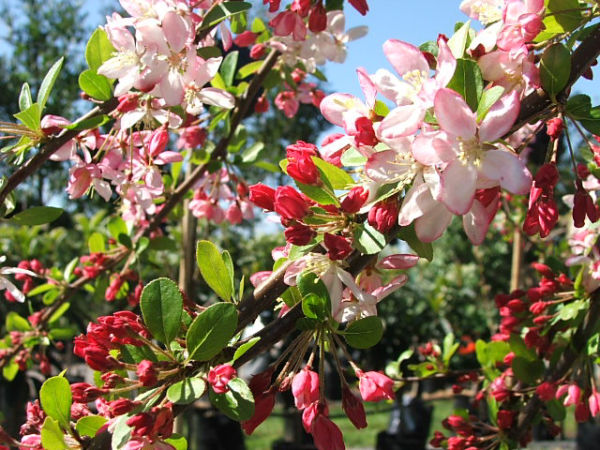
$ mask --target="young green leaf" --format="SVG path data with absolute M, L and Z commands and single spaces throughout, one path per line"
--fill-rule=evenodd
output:
M 234 305 L 230 303 L 218 303 L 211 306 L 198 315 L 189 327 L 186 337 L 190 360 L 206 361 L 210 359 L 220 352 L 227 344 L 234 334 L 237 326 L 237 311 Z
M 22 86 L 19 97 L 19 107 L 20 111 L 26 110 L 33 104 L 31 92 L 29 84 L 26 81 Z
M 50 417 L 46 417 L 42 426 L 40 435 L 41 439 L 42 447 L 46 450 L 64 450 L 69 448 L 65 443 L 64 438 L 64 434 L 59 425 L 57 421 Z
M 454 74 L 447 87 L 457 92 L 464 98 L 466 102 L 473 111 L 477 111 L 480 99 L 482 95 L 484 83 L 481 71 L 477 63 L 474 61 L 460 58 L 456 60 L 457 65 Z
M 359 251 L 364 254 L 374 254 L 380 252 L 386 245 L 386 239 L 384 235 L 367 223 L 364 224 L 357 227 L 354 232 L 354 244 Z
M 94 70 L 88 69 L 81 73 L 79 77 L 79 85 L 82 90 L 91 97 L 98 100 L 106 101 L 112 98 L 112 86 L 109 80 L 105 76 L 97 74 Z
M 477 121 L 480 122 L 483 120 L 491 108 L 502 96 L 505 90 L 502 86 L 494 86 L 490 88 L 485 90 L 482 95 L 480 99 L 479 104 L 477 108 Z
M 46 415 L 56 420 L 61 427 L 68 429 L 70 421 L 70 411 L 72 400 L 71 388 L 67 379 L 61 376 L 56 376 L 46 380 L 43 384 L 40 390 L 40 399 L 41 405 Z
M 82 417 L 78 420 L 76 425 L 76 429 L 79 434 L 83 436 L 94 437 L 99 429 L 107 422 L 107 418 L 97 415 L 90 415 Z
M 228 54 L 223 60 L 219 71 L 227 87 L 232 86 L 236 71 L 237 64 L 239 55 L 239 51 L 234 51 Z
M 260 337 L 254 337 L 247 342 L 239 346 L 236 350 L 232 359 L 231 363 L 235 362 L 238 359 L 242 356 L 256 344 L 260 339 Z
M 149 283 L 143 290 L 141 296 L 140 305 L 144 321 L 148 328 L 156 339 L 168 345 L 177 336 L 180 326 L 183 307 L 183 298 L 176 283 L 169 279 L 165 278 L 159 278 Z
M 33 330 L 28 320 L 24 318 L 14 311 L 9 311 L 6 317 L 5 323 L 6 331 L 19 331 L 23 332 Z
M 340 168 L 323 160 L 323 159 L 315 157 L 311 157 L 314 163 L 327 178 L 331 185 L 335 189 L 345 189 L 349 186 L 354 184 L 354 180 L 347 172 Z
M 252 4 L 247 2 L 237 1 L 229 1 L 223 3 L 214 5 L 205 15 L 198 31 L 200 31 L 213 28 L 222 21 L 236 14 L 238 14 L 251 8 Z
M 90 253 L 103 253 L 106 249 L 104 236 L 100 232 L 95 232 L 88 238 L 88 245 Z
M 197 263 L 202 276 L 211 289 L 220 297 L 226 301 L 230 301 L 233 293 L 233 279 L 222 256 L 216 246 L 211 242 L 204 240 L 198 242 L 196 254 Z
M 45 106 L 58 76 L 61 70 L 64 59 L 62 56 L 58 61 L 54 63 L 44 78 L 42 82 L 38 92 L 36 101 L 40 106 L 40 110 L 44 110 Z
M 10 219 L 11 222 L 17 225 L 25 225 L 29 226 L 40 225 L 52 222 L 60 217 L 64 211 L 60 208 L 40 206 L 31 208 L 14 215 Z
M 98 68 L 106 61 L 111 58 L 113 54 L 116 50 L 110 41 L 106 32 L 106 31 L 101 28 L 97 28 L 92 34 L 86 46 L 85 55 L 86 62 L 92 71 L 97 72 Z
M 20 112 L 14 115 L 14 117 L 21 121 L 26 127 L 33 131 L 41 131 L 41 106 L 37 103 L 32 103 L 27 109 Z

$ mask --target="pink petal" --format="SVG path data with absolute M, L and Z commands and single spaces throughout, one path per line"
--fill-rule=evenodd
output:
M 395 254 L 386 257 L 379 261 L 376 265 L 377 268 L 384 269 L 401 270 L 405 270 L 415 266 L 418 262 L 420 256 L 409 254 Z
M 524 162 L 517 156 L 507 151 L 501 150 L 491 150 L 484 153 L 482 160 L 481 170 L 484 176 L 490 179 L 499 181 L 501 187 L 515 194 L 525 194 L 529 191 L 532 181 L 532 177 Z
M 465 214 L 471 207 L 475 194 L 477 175 L 477 171 L 473 165 L 463 165 L 460 161 L 454 160 L 445 168 L 441 175 L 441 181 L 442 185 L 441 194 L 441 200 L 448 209 L 455 214 L 460 215 Z
M 424 181 L 417 179 L 404 198 L 399 215 L 399 226 L 407 226 L 415 220 L 428 212 L 433 208 L 434 208 L 439 204 L 433 198 L 429 189 L 429 187 Z
M 446 86 L 453 76 L 456 68 L 456 60 L 453 55 L 446 42 L 442 37 L 438 41 L 439 53 L 438 55 L 435 79 L 440 87 Z
M 490 224 L 492 221 L 498 209 L 498 202 L 493 200 L 487 208 L 479 201 L 475 200 L 471 208 L 467 214 L 463 215 L 463 227 L 470 241 L 475 245 L 480 245 L 484 240 Z
M 367 108 L 368 107 L 372 109 L 375 104 L 377 92 L 377 90 L 373 82 L 366 71 L 363 67 L 359 67 L 356 71 L 358 76 L 360 86 L 365 96 Z
M 399 106 L 411 103 L 410 98 L 414 93 L 414 88 L 407 83 L 401 80 L 389 71 L 385 69 L 378 69 L 376 73 L 371 76 L 371 78 L 377 89 L 383 96 L 395 102 Z
M 434 105 L 435 114 L 442 129 L 452 135 L 461 137 L 465 139 L 470 139 L 474 137 L 477 129 L 476 117 L 464 100 L 458 93 L 450 89 L 441 88 L 435 96 Z
M 336 93 L 327 96 L 321 101 L 320 108 L 321 112 L 326 119 L 333 124 L 341 127 L 345 127 L 345 122 L 344 117 L 350 110 L 355 110 L 360 114 L 367 116 L 369 112 L 368 108 L 363 103 L 361 100 L 354 96 L 349 94 Z
M 432 242 L 439 238 L 442 235 L 449 225 L 454 215 L 441 203 L 437 203 L 436 207 L 432 209 L 425 215 L 415 221 L 415 231 L 418 238 L 423 242 Z
M 480 125 L 479 132 L 479 137 L 482 142 L 491 142 L 498 139 L 508 132 L 518 117 L 520 109 L 519 95 L 517 91 L 513 91 L 509 94 L 504 96 L 494 104 Z
M 412 148 L 414 158 L 423 165 L 432 166 L 453 160 L 457 156 L 456 152 L 445 137 L 445 133 L 437 133 L 433 135 L 420 134 L 414 142 Z
M 429 74 L 429 65 L 426 59 L 423 55 L 420 49 L 413 45 L 399 40 L 392 39 L 385 42 L 383 46 L 383 50 L 387 58 L 397 72 L 401 75 L 403 75 L 411 71 L 417 70 L 426 74 Z
M 191 29 L 188 22 L 180 15 L 172 10 L 166 13 L 162 21 L 162 28 L 167 41 L 174 52 L 179 53 L 184 48 L 187 41 L 190 36 Z
M 215 88 L 203 88 L 198 95 L 199 98 L 203 103 L 228 109 L 232 109 L 235 105 L 235 97 L 228 92 L 221 89 Z
M 383 120 L 376 133 L 384 139 L 394 139 L 398 137 L 407 136 L 416 132 L 421 124 L 425 115 L 425 111 L 420 104 L 408 104 L 410 105 L 399 106 L 391 111 Z

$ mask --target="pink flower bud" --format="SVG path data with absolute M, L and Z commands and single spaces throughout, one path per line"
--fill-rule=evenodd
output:
M 600 412 L 600 393 L 595 389 L 597 388 L 593 388 L 592 392 L 588 399 L 589 408 L 591 413 L 592 417 L 596 417 Z
M 335 423 L 332 422 L 329 418 L 322 414 L 319 414 L 316 418 L 312 426 L 311 432 L 315 446 L 319 450 L 345 450 L 342 432 Z
M 375 204 L 368 214 L 368 223 L 382 233 L 386 233 L 388 231 L 397 223 L 398 219 L 399 207 L 398 203 L 395 198 L 390 198 Z
M 363 400 L 371 402 L 376 402 L 388 399 L 393 399 L 395 396 L 393 389 L 394 383 L 390 378 L 380 372 L 370 371 L 365 373 L 361 371 L 356 374 L 359 376 L 359 389 Z
M 231 365 L 227 364 L 222 364 L 215 367 L 211 368 L 208 374 L 208 381 L 215 393 L 220 394 L 225 393 L 229 391 L 228 384 L 232 379 L 237 377 L 237 371 Z
M 266 48 L 265 44 L 259 43 L 260 44 L 256 44 L 251 48 L 250 52 L 250 56 L 251 58 L 256 60 L 261 58 L 265 55 Z
M 249 30 L 247 30 L 237 36 L 234 40 L 234 42 L 237 46 L 242 47 L 248 47 L 254 44 L 256 41 L 258 34 L 253 32 Z
M 296 407 L 301 410 L 308 406 L 319 399 L 319 375 L 315 372 L 307 368 L 304 368 L 293 377 L 292 386 L 292 394 L 293 394 Z
M 564 128 L 564 124 L 561 118 L 556 117 L 551 119 L 546 122 L 547 129 L 546 133 L 551 139 L 553 141 L 559 138 Z

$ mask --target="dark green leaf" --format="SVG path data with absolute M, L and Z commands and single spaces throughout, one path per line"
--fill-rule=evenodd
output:
M 204 17 L 200 27 L 198 31 L 212 28 L 222 21 L 236 14 L 238 14 L 251 8 L 252 4 L 247 2 L 235 1 L 230 1 L 214 5 L 207 13 Z
M 46 380 L 43 384 L 40 390 L 40 399 L 41 405 L 46 415 L 56 420 L 64 429 L 68 429 L 70 420 L 70 410 L 72 402 L 72 396 L 69 383 L 66 378 L 60 376 L 56 376 Z
M 538 359 L 533 360 L 529 360 L 519 356 L 516 356 L 513 360 L 511 365 L 516 378 L 528 384 L 534 384 L 544 373 L 544 363 Z
M 407 243 L 417 254 L 417 255 L 430 261 L 432 261 L 433 257 L 433 247 L 431 243 L 425 243 L 420 241 L 417 236 L 414 228 L 414 224 L 401 228 L 398 234 L 398 237 Z
M 455 72 L 447 87 L 459 93 L 464 98 L 466 102 L 473 111 L 477 111 L 480 99 L 483 92 L 483 78 L 477 62 L 470 60 L 458 58 Z
M 70 130 L 81 131 L 98 128 L 107 123 L 112 119 L 106 115 L 100 115 L 71 124 L 63 127 Z
M 581 94 L 571 96 L 567 101 L 566 108 L 567 114 L 571 117 L 576 120 L 582 119 L 586 119 L 590 118 L 590 113 L 592 106 L 590 97 L 587 95 Z
M 234 305 L 230 303 L 218 303 L 211 306 L 198 315 L 194 320 L 189 328 L 186 336 L 190 360 L 206 361 L 210 359 L 220 352 L 227 344 L 234 334 L 237 326 L 237 311 Z
M 88 69 L 81 73 L 79 77 L 79 85 L 82 90 L 91 97 L 98 100 L 106 101 L 112 98 L 112 86 L 109 80 L 105 76 L 97 74 L 94 70 Z
M 318 276 L 311 272 L 303 272 L 297 281 L 297 286 L 303 298 L 309 295 L 309 294 L 313 294 L 330 302 L 329 293 L 327 288 L 323 282 Z
M 39 89 L 36 102 L 40 105 L 40 109 L 43 110 L 58 76 L 61 70 L 64 59 L 62 56 L 58 61 L 54 63 L 44 78 Z
M 367 349 L 377 344 L 381 339 L 383 335 L 383 327 L 380 319 L 376 316 L 370 316 L 351 323 L 344 332 L 344 337 L 347 343 L 351 346 L 358 349 Z
M 359 251 L 364 254 L 375 254 L 380 252 L 386 245 L 386 239 L 384 235 L 367 223 L 364 224 L 357 227 L 354 232 L 354 244 Z
M 540 63 L 540 78 L 542 86 L 547 93 L 552 97 L 556 96 L 566 85 L 569 79 L 571 68 L 571 57 L 569 49 L 564 45 L 559 42 L 548 47 L 543 54 Z
M 97 28 L 91 36 L 86 46 L 85 55 L 86 62 L 92 71 L 97 72 L 98 68 L 106 61 L 111 58 L 113 54 L 116 50 L 110 41 L 106 32 L 101 28 Z
M 314 330 L 318 327 L 320 323 L 318 320 L 305 317 L 298 319 L 296 323 L 296 328 L 301 331 L 307 331 Z
M 31 208 L 14 215 L 10 219 L 10 221 L 18 225 L 24 225 L 31 226 L 44 224 L 52 222 L 60 217 L 63 212 L 62 208 L 40 206 Z
M 202 276 L 211 289 L 220 297 L 226 301 L 230 301 L 233 293 L 233 280 L 222 256 L 216 246 L 211 242 L 203 240 L 198 242 L 196 254 L 197 263 Z
M 146 285 L 142 292 L 141 296 L 140 305 L 144 321 L 150 331 L 156 339 L 168 345 L 177 336 L 180 326 L 183 304 L 183 298 L 176 283 L 169 279 L 165 278 L 159 278 Z
M 590 110 L 590 119 L 580 120 L 581 125 L 587 130 L 593 134 L 600 135 L 600 106 L 596 106 Z
M 237 421 L 242 421 L 250 419 L 254 413 L 254 399 L 252 393 L 249 388 L 243 380 L 239 378 L 233 378 L 228 384 L 229 392 L 222 394 L 216 394 L 211 388 L 209 395 L 212 404 L 231 419 Z
M 167 398 L 172 402 L 176 404 L 189 404 L 202 396 L 206 389 L 206 384 L 201 378 L 187 378 L 169 387 L 167 391 Z
M 324 298 L 319 296 L 313 293 L 309 293 L 302 301 L 302 309 L 306 317 L 316 319 L 322 321 L 326 320 L 330 313 L 331 309 L 331 305 L 328 298 Z

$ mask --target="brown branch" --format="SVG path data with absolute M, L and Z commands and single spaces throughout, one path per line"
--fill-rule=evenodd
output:
M 31 158 L 9 177 L 5 185 L 0 192 L 0 205 L 3 204 L 8 195 L 18 186 L 34 173 L 57 151 L 65 144 L 77 136 L 82 131 L 70 130 L 66 129 L 57 136 L 49 139 L 36 155 Z M 104 114 L 108 114 L 118 106 L 118 101 L 115 97 L 94 108 L 75 122 L 76 123 Z

